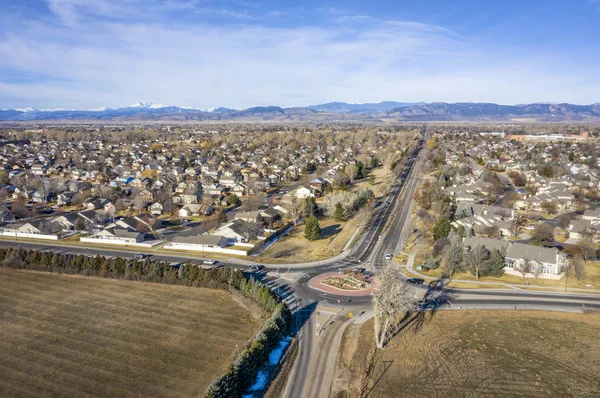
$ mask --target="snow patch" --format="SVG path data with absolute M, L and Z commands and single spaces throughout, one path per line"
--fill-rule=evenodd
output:
M 258 374 L 255 382 L 248 391 L 249 393 L 244 395 L 243 398 L 252 398 L 256 396 L 254 393 L 260 392 L 264 390 L 267 386 L 269 379 L 270 372 L 272 371 L 272 367 L 276 366 L 280 361 L 287 348 L 291 341 L 291 337 L 287 337 L 280 341 L 278 346 L 272 350 L 269 356 L 269 360 L 266 369 L 261 370 Z

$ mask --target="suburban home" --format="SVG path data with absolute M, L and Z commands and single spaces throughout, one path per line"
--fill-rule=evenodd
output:
M 2 235 L 20 237 L 28 237 L 40 239 L 45 239 L 56 240 L 62 237 L 62 228 L 60 225 L 49 220 L 34 220 L 34 221 L 14 223 L 6 226 L 2 231 Z
M 88 209 L 86 210 L 93 210 L 102 209 L 106 211 L 114 213 L 115 209 L 115 207 L 110 200 L 103 198 L 89 198 L 84 202 L 84 206 Z
M 214 233 L 216 235 L 220 235 L 226 237 L 229 244 L 246 243 L 258 239 L 265 239 L 264 234 L 264 229 L 259 223 L 249 222 L 239 219 L 234 219 L 234 220 L 223 225 L 216 229 Z
M 181 208 L 178 212 L 178 216 L 182 218 L 186 218 L 191 216 L 208 215 L 213 215 L 214 211 L 213 207 L 209 205 L 199 204 L 187 204 Z
M 174 236 L 166 247 L 164 248 L 184 250 L 191 250 L 207 252 L 222 252 L 222 250 L 228 246 L 228 240 L 224 236 L 216 235 L 193 235 L 189 236 Z
M 263 223 L 264 221 L 263 217 L 262 216 L 261 211 L 249 211 L 247 212 L 239 211 L 234 214 L 233 218 L 235 219 L 239 219 L 248 222 L 259 223 Z
M 155 215 L 161 215 L 163 212 L 163 206 L 160 202 L 156 202 L 149 206 L 149 210 L 150 214 Z
M 55 217 L 52 221 L 61 225 L 63 232 L 75 231 L 77 228 L 77 223 L 80 218 L 77 213 L 68 213 Z
M 585 220 L 596 221 L 600 221 L 600 206 L 599 206 L 592 210 L 586 210 L 583 214 L 582 219 Z
M 70 205 L 72 201 L 73 193 L 69 192 L 64 192 L 57 195 L 57 205 L 60 206 L 66 206 Z
M 528 278 L 536 277 L 548 279 L 560 279 L 562 276 L 563 268 L 567 263 L 566 255 L 562 253 L 556 248 L 548 248 L 541 246 L 537 246 L 491 238 L 475 237 L 469 237 L 464 240 L 463 244 L 470 249 L 481 246 L 490 251 L 496 249 L 504 253 L 505 259 L 505 266 L 504 270 L 508 274 L 522 276 L 520 269 L 528 269 L 524 276 Z
M 295 194 L 298 199 L 304 199 L 308 197 L 316 197 L 317 193 L 315 189 L 309 187 L 303 186 L 290 193 L 291 195 Z
M 82 237 L 80 240 L 84 242 L 88 242 L 98 240 L 102 241 L 103 243 L 120 244 L 133 244 L 140 243 L 144 241 L 144 234 L 140 232 L 130 229 L 114 227 L 110 228 L 104 229 L 91 235 L 86 237 Z

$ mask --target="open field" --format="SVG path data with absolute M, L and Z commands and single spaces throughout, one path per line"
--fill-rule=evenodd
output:
M 338 358 L 336 379 L 344 381 L 334 384 L 334 396 L 344 396 L 343 391 L 349 383 L 349 397 L 358 397 L 362 385 L 371 397 L 488 397 L 492 396 L 503 397 L 597 397 L 600 390 L 600 341 L 596 338 L 600 332 L 600 313 L 582 314 L 533 311 L 441 311 L 410 323 L 385 349 L 370 355 L 373 345 L 373 319 L 363 325 L 352 325 L 346 330 Z M 373 370 L 366 380 L 365 376 L 369 357 L 373 358 Z
M 195 396 L 199 393 L 232 362 L 236 354 L 236 345 L 243 346 L 260 327 L 260 322 L 226 292 L 208 289 L 15 270 L 0 269 L 0 396 L 22 396 L 123 397 Z

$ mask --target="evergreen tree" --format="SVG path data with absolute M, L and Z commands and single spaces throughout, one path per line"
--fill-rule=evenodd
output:
M 492 250 L 492 251 L 488 260 L 487 259 L 488 263 L 486 275 L 490 276 L 499 277 L 504 274 L 505 259 L 502 253 L 496 249 Z
M 318 219 L 314 216 L 310 216 L 306 221 L 304 234 L 305 238 L 311 241 L 317 240 L 320 238 L 320 234 L 321 230 Z
M 339 201 L 335 206 L 334 214 L 333 216 L 336 221 L 345 221 L 345 215 L 343 207 L 341 203 Z
M 434 236 L 434 240 L 435 240 L 448 237 L 448 235 L 451 229 L 451 225 L 448 219 L 444 218 L 440 218 L 435 225 L 433 231 Z

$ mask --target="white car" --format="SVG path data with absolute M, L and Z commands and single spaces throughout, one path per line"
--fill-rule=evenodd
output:
M 390 260 L 392 259 L 392 255 L 388 253 L 386 255 L 385 253 L 385 258 L 386 260 Z
M 203 264 L 208 265 L 213 265 L 217 263 L 217 261 L 215 260 L 205 260 L 204 259 Z

